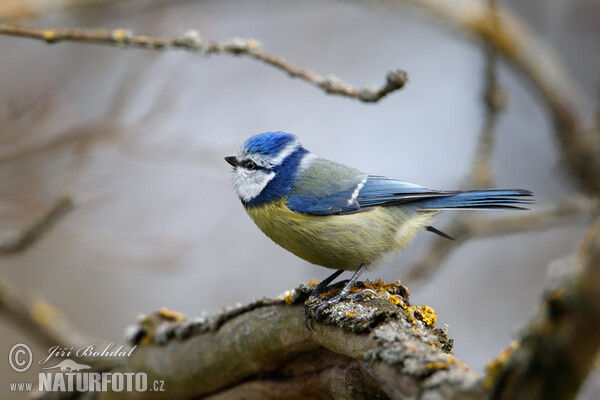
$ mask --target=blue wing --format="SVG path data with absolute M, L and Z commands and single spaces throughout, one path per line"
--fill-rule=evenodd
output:
M 363 207 L 410 203 L 419 209 L 428 210 L 459 209 L 524 209 L 517 204 L 529 204 L 533 202 L 531 198 L 532 192 L 520 189 L 492 189 L 457 191 L 445 191 L 428 189 L 417 185 L 384 177 L 370 176 L 358 194 L 357 199 L 358 204 Z
M 326 191 L 317 195 L 314 191 L 304 194 L 302 190 L 296 190 L 288 197 L 287 206 L 293 211 L 304 214 L 321 216 L 330 215 L 340 215 L 364 211 L 376 206 L 395 205 L 409 203 L 416 208 L 426 210 L 459 209 L 522 209 L 517 205 L 530 203 L 529 197 L 532 193 L 525 190 L 499 189 L 464 191 L 446 191 L 434 190 L 410 183 L 384 177 L 361 174 L 355 174 L 351 180 L 348 176 L 343 176 L 338 179 L 334 179 L 338 189 L 340 182 L 344 182 L 345 189 L 336 191 L 332 193 Z M 325 183 L 323 187 L 329 187 Z

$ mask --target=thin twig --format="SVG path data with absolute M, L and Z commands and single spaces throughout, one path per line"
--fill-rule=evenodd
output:
M 0 243 L 0 257 L 23 252 L 34 244 L 46 233 L 67 213 L 73 209 L 73 203 L 71 198 L 67 196 L 60 198 L 52 208 L 31 226 L 24 231 L 16 238 L 5 243 Z
M 299 78 L 321 89 L 330 94 L 335 94 L 357 99 L 364 102 L 376 102 L 390 93 L 403 87 L 407 80 L 406 72 L 399 70 L 387 72 L 385 84 L 380 89 L 370 86 L 356 88 L 334 76 L 323 77 L 315 72 L 298 67 L 277 56 L 264 51 L 259 42 L 253 39 L 234 38 L 220 42 L 205 39 L 195 30 L 189 30 L 181 35 L 173 38 L 164 38 L 145 35 L 136 35 L 128 29 L 118 29 L 110 31 L 105 29 L 44 29 L 0 23 L 0 34 L 42 40 L 48 43 L 56 43 L 64 41 L 91 43 L 117 46 L 121 48 L 137 48 L 153 50 L 180 49 L 207 55 L 218 54 L 225 54 L 237 56 L 247 56 L 261 61 L 285 72 L 290 76 Z

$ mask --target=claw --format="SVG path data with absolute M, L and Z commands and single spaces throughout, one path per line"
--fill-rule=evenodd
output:
M 342 301 L 344 297 L 343 297 L 338 294 L 332 298 L 320 304 L 309 319 L 307 315 L 305 318 L 305 326 L 310 330 L 314 330 L 314 322 L 318 320 L 322 312 L 328 308 Z

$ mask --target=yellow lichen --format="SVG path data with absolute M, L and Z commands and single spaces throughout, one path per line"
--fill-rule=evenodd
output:
M 435 312 L 431 307 L 425 305 L 421 305 L 416 307 L 421 316 L 421 320 L 428 326 L 433 328 L 435 325 L 437 318 L 437 316 Z
M 446 369 L 453 365 L 457 364 L 460 365 L 464 365 L 464 364 L 452 356 L 450 355 L 446 355 L 446 361 L 436 361 L 427 363 L 426 366 L 429 370 L 437 370 Z M 465 368 L 469 368 L 467 367 L 465 366 Z
M 159 310 L 159 314 L 161 318 L 168 320 L 170 320 L 176 322 L 184 322 L 186 319 L 184 315 L 182 313 L 175 311 L 170 310 L 164 307 Z
M 397 305 L 403 308 L 404 309 L 406 309 L 407 306 L 406 305 L 402 298 L 392 294 L 389 298 L 388 301 L 392 304 Z
M 379 279 L 378 279 L 374 281 L 369 281 L 365 282 L 366 287 L 379 292 L 382 293 L 387 293 L 394 292 L 398 286 L 399 282 L 386 283 Z
M 57 313 L 56 309 L 52 306 L 44 301 L 39 301 L 31 307 L 30 312 L 32 319 L 38 324 L 42 326 L 47 326 L 51 324 L 55 320 Z
M 140 344 L 142 347 L 151 344 L 153 340 L 153 336 L 151 335 L 146 335 L 140 340 Z
M 125 29 L 117 29 L 112 32 L 112 39 L 119 45 L 125 45 L 130 40 L 132 35 L 130 30 Z
M 346 317 L 352 317 L 357 315 L 357 313 L 355 312 L 346 312 Z
M 320 281 L 313 279 L 311 279 L 308 284 L 309 287 L 316 287 L 320 282 Z
M 416 319 L 415 320 L 414 311 L 416 310 L 416 306 L 410 306 L 405 309 L 405 316 L 408 322 L 413 323 L 414 323 Z
M 436 313 L 431 307 L 424 305 L 420 305 L 416 306 L 410 306 L 405 309 L 405 315 L 409 323 L 413 323 L 417 320 L 419 320 L 429 327 L 434 328 L 437 317 Z
M 284 295 L 283 299 L 287 305 L 291 305 L 293 302 L 292 291 L 287 291 Z
M 353 286 L 352 288 L 351 286 L 350 292 L 353 293 L 357 293 L 361 291 L 362 289 L 359 288 L 355 286 Z
M 44 30 L 43 33 L 43 37 L 46 42 L 50 43 L 54 41 L 55 39 L 55 32 L 52 30 Z
M 507 362 L 514 350 L 518 348 L 520 342 L 516 341 L 512 341 L 509 347 L 500 351 L 496 358 L 487 364 L 486 369 L 487 374 L 484 380 L 483 384 L 486 389 L 491 389 L 495 380 L 499 373 L 503 370 L 504 366 Z
M 426 364 L 426 368 L 431 371 L 434 371 L 443 369 L 447 369 L 451 364 L 452 363 L 448 361 L 444 362 L 437 361 L 433 362 L 430 362 Z

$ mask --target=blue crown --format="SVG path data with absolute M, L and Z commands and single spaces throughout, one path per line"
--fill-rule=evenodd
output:
M 274 132 L 266 132 L 253 136 L 246 141 L 243 146 L 242 151 L 246 153 L 258 153 L 267 156 L 275 156 L 287 146 L 291 142 L 297 140 L 295 136 L 284 132 L 276 131 Z

